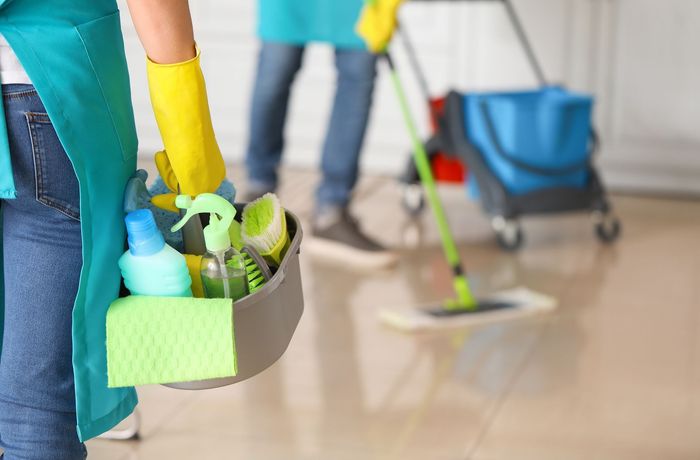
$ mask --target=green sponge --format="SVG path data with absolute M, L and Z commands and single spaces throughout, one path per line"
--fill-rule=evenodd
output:
M 131 296 L 116 300 L 110 307 L 107 314 L 107 348 L 108 384 L 109 388 L 153 384 L 177 383 L 235 376 L 237 372 L 232 303 L 229 299 L 208 299 L 165 297 Z

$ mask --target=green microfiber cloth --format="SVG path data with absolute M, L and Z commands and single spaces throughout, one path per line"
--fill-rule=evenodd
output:
M 109 388 L 154 384 L 175 383 L 236 376 L 237 370 L 232 305 L 230 299 L 210 299 L 163 297 L 131 296 L 116 300 L 110 307 L 107 314 L 107 348 L 108 384 Z

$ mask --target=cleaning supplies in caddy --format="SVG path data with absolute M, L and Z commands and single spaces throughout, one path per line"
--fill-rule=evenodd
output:
M 242 218 L 241 235 L 244 243 L 258 251 L 271 266 L 279 266 L 290 244 L 290 240 L 284 210 L 281 206 L 278 197 L 272 193 L 267 193 L 260 198 L 248 204 L 244 209 Z
M 125 220 L 128 236 L 129 250 L 124 253 L 119 260 L 119 266 L 126 286 L 133 295 L 172 297 L 192 297 L 191 280 L 184 256 L 165 243 L 163 236 L 158 229 L 152 213 L 149 209 L 140 209 L 127 214 Z
M 220 196 L 208 193 L 197 195 L 194 200 L 186 195 L 177 196 L 176 203 L 177 208 L 188 210 L 185 215 L 172 229 L 173 232 L 180 230 L 190 219 L 202 213 L 210 213 L 209 223 L 203 230 L 207 252 L 202 258 L 200 270 L 205 298 L 224 298 L 237 300 L 245 296 L 249 293 L 246 268 L 243 257 L 231 244 L 229 229 L 237 212 L 232 204 Z

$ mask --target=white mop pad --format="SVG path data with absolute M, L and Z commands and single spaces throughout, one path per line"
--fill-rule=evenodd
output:
M 480 300 L 481 309 L 474 311 L 446 312 L 443 308 L 423 309 L 414 308 L 394 309 L 381 309 L 379 315 L 381 321 L 387 325 L 403 331 L 410 332 L 452 329 L 518 319 L 534 315 L 551 312 L 557 308 L 557 300 L 549 296 L 535 292 L 523 287 L 499 292 Z

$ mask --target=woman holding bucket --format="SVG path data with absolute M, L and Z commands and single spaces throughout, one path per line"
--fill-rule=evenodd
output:
M 0 444 L 5 459 L 81 459 L 87 454 L 82 442 L 109 430 L 132 412 L 137 402 L 134 389 L 107 389 L 104 316 L 110 303 L 119 295 L 120 277 L 117 261 L 124 248 L 122 201 L 125 184 L 136 168 L 137 143 L 119 13 L 115 0 L 0 0 L 0 66 L 3 100 L 0 110 L 0 200 L 4 283 L 0 293 Z M 226 171 L 213 134 L 187 0 L 131 0 L 130 11 L 147 54 L 149 86 L 154 110 L 167 152 L 167 165 L 177 177 L 182 192 L 192 195 L 216 190 Z

